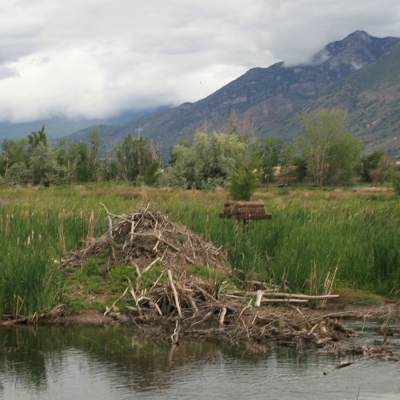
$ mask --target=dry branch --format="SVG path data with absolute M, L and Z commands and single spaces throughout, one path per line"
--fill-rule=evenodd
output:
M 168 276 L 169 282 L 173 292 L 175 301 L 175 304 L 180 318 L 182 318 L 182 314 L 179 302 L 179 298 L 175 286 L 173 282 L 171 270 L 168 270 Z

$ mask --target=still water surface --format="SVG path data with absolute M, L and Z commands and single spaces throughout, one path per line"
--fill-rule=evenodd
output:
M 120 326 L 101 328 L 96 327 L 62 328 L 55 327 L 47 328 L 21 327 L 9 329 L 0 329 L 0 398 L 9 400 L 20 399 L 62 400 L 145 399 L 353 399 L 400 399 L 400 363 L 369 360 L 358 362 L 349 367 L 333 371 L 324 377 L 322 373 L 347 357 L 339 359 L 334 355 L 314 352 L 272 348 L 264 352 L 251 353 L 242 348 L 236 348 L 207 343 L 186 344 L 173 348 L 167 345 L 159 346 L 137 340 L 132 328 Z M 374 324 L 365 327 L 354 344 L 374 344 Z M 391 339 L 393 343 L 399 343 L 399 338 L 395 336 Z

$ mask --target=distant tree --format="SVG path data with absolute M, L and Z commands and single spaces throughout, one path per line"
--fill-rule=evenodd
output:
M 89 162 L 89 150 L 87 142 L 80 142 L 78 143 L 70 143 L 68 148 L 67 155 L 67 171 L 68 179 L 72 180 L 76 180 L 80 182 L 89 182 L 92 176 L 90 169 Z
M 374 151 L 373 153 L 363 156 L 360 161 L 360 174 L 362 178 L 365 182 L 369 182 L 369 183 L 373 181 L 371 174 L 371 170 L 378 168 L 378 166 L 380 159 L 384 156 L 384 152 L 382 151 Z
M 122 144 L 118 143 L 114 146 L 114 151 L 117 169 L 119 177 L 127 182 L 138 181 L 145 181 L 146 184 L 154 184 L 158 175 L 160 162 L 158 153 L 151 147 L 146 139 L 142 137 L 135 139 L 129 134 L 124 140 Z
M 369 173 L 374 184 L 375 185 L 381 185 L 385 182 L 390 181 L 393 176 L 392 171 L 396 170 L 395 169 L 395 160 L 391 158 L 384 154 L 379 160 L 375 168 L 371 169 Z
M 29 175 L 28 169 L 25 163 L 23 162 L 17 162 L 13 164 L 12 165 L 12 166 L 8 168 L 6 175 L 5 174 L 6 179 L 15 180 L 21 180 L 28 179 Z
M 1 167 L 1 172 L 4 176 L 8 175 L 8 171 L 11 166 L 18 163 L 22 163 L 27 169 L 28 159 L 29 157 L 26 149 L 28 142 L 26 138 L 20 138 L 16 141 L 12 140 L 4 140 L 2 144 L 2 153 L 1 162 L 0 169 Z M 20 164 L 18 168 L 20 170 L 21 164 Z
M 204 133 L 198 133 L 195 135 L 194 142 L 190 144 L 179 144 L 173 149 L 171 157 L 172 162 L 165 170 L 163 176 L 163 180 L 166 185 L 188 189 L 213 189 L 217 187 L 224 187 L 228 182 L 228 177 L 234 170 L 239 159 L 244 158 L 246 145 L 240 141 L 238 135 L 219 134 L 215 132 L 210 136 Z
M 58 164 L 57 159 L 57 152 L 51 147 L 40 142 L 36 147 L 34 154 L 30 157 L 29 161 L 28 176 L 36 181 L 50 179 L 65 178 L 67 171 L 65 167 Z
M 261 182 L 269 184 L 276 181 L 276 168 L 281 166 L 283 158 L 283 154 L 286 146 L 285 142 L 281 139 L 274 136 L 270 136 L 260 140 L 258 148 L 258 165 Z
M 98 182 L 103 175 L 103 173 L 106 168 L 106 161 L 100 157 L 100 149 L 103 141 L 99 136 L 96 130 L 90 132 L 90 139 L 89 143 L 85 142 L 74 143 L 70 143 L 68 149 L 65 149 L 65 156 L 62 152 L 58 154 L 58 159 L 63 159 L 66 155 L 66 160 L 62 161 L 67 163 L 67 171 L 68 179 L 72 179 L 81 182 Z
M 326 180 L 332 183 L 339 182 L 346 182 L 354 176 L 356 166 L 360 159 L 362 148 L 362 142 L 346 130 L 346 115 L 342 112 L 338 110 L 329 111 L 324 109 L 317 113 L 314 123 L 306 113 L 301 114 L 301 122 L 305 130 L 305 134 L 299 139 L 299 144 L 302 154 L 307 161 L 307 170 L 316 185 L 321 186 Z
M 94 130 L 90 132 L 90 143 L 89 164 L 88 166 L 89 170 L 90 180 L 94 181 L 97 183 L 100 179 L 102 173 L 105 168 L 104 160 L 101 159 L 99 154 L 101 145 L 102 145 L 103 141 L 99 136 L 97 131 Z
M 41 143 L 46 146 L 48 143 L 47 144 L 47 139 L 45 131 L 45 126 L 42 126 L 41 130 L 33 132 L 27 136 L 29 148 L 28 150 L 30 155 L 34 154 L 36 149 L 39 145 Z
M 388 171 L 388 176 L 389 180 L 392 184 L 396 195 L 400 196 L 400 173 L 394 169 L 390 169 L 392 170 Z

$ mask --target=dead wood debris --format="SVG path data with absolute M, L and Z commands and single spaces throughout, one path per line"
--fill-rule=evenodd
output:
M 292 295 L 290 300 L 286 294 L 279 293 L 271 297 L 280 295 L 285 303 L 282 307 L 262 306 L 261 295 L 257 307 L 253 306 L 259 286 L 251 285 L 256 289 L 252 292 L 234 291 L 228 292 L 222 283 L 187 274 L 185 269 L 194 264 L 216 269 L 226 274 L 230 274 L 226 254 L 222 250 L 207 242 L 184 226 L 171 220 L 165 215 L 147 208 L 135 210 L 129 215 L 112 215 L 104 205 L 109 223 L 109 230 L 101 237 L 88 243 L 85 249 L 74 252 L 60 262 L 60 267 L 67 271 L 71 267 L 83 267 L 89 257 L 99 257 L 111 246 L 106 264 L 108 270 L 118 265 L 130 264 L 135 268 L 138 278 L 158 262 L 162 265 L 162 273 L 151 287 L 141 288 L 139 284 L 134 287 L 129 278 L 126 289 L 116 301 L 106 309 L 104 314 L 113 317 L 115 321 L 133 323 L 144 336 L 177 343 L 186 340 L 222 340 L 237 344 L 245 343 L 257 346 L 272 341 L 284 346 L 318 348 L 337 350 L 342 339 L 354 336 L 354 331 L 344 327 L 329 317 L 311 317 L 304 314 L 296 307 L 288 303 L 296 301 L 307 301 L 309 297 Z M 117 303 L 124 298 L 125 313 L 118 312 Z
M 109 230 L 103 236 L 88 243 L 86 248 L 72 253 L 67 257 L 61 260 L 61 267 L 66 268 L 73 265 L 82 267 L 89 257 L 99 257 L 106 249 L 111 248 L 111 253 L 107 261 L 107 268 L 111 269 L 114 265 L 122 265 L 133 262 L 139 267 L 146 267 L 153 261 L 157 259 L 162 263 L 164 269 L 182 270 L 191 265 L 212 266 L 221 270 L 228 271 L 226 254 L 220 249 L 207 242 L 183 225 L 169 219 L 167 215 L 157 211 L 152 211 L 147 208 L 134 210 L 130 215 L 118 215 L 110 213 L 104 205 L 110 224 Z

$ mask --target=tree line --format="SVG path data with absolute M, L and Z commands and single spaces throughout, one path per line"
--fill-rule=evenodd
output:
M 245 192 L 251 192 L 257 184 L 269 185 L 278 182 L 284 185 L 294 182 L 307 182 L 316 186 L 344 184 L 350 184 L 356 176 L 364 181 L 380 184 L 389 179 L 395 182 L 397 176 L 394 172 L 395 161 L 378 151 L 362 156 L 363 143 L 347 130 L 346 116 L 342 111 L 322 109 L 314 119 L 304 112 L 299 118 L 305 132 L 290 143 L 273 136 L 254 139 L 246 120 L 240 127 L 234 113 L 229 125 L 222 133 L 197 133 L 192 141 L 182 141 L 173 148 L 168 164 L 162 169 L 160 147 L 144 138 L 134 138 L 130 135 L 106 151 L 102 150 L 103 141 L 95 130 L 90 133 L 90 142 L 68 143 L 62 139 L 55 150 L 46 138 L 45 127 L 17 140 L 4 140 L 0 157 L 0 175 L 5 181 L 29 180 L 35 182 L 57 180 L 65 180 L 83 182 L 118 181 L 141 183 L 151 186 L 158 185 L 187 189 L 214 189 L 218 187 L 229 187 L 233 196 L 246 197 Z
M 90 142 L 68 143 L 62 139 L 58 144 L 57 149 L 53 148 L 47 139 L 44 125 L 40 131 L 30 133 L 27 138 L 20 138 L 16 140 L 3 140 L 2 151 L 0 155 L 0 176 L 7 181 L 22 181 L 45 182 L 63 180 L 82 182 L 96 182 L 114 180 L 119 180 L 127 182 L 143 182 L 149 185 L 155 184 L 159 173 L 160 163 L 159 153 L 156 146 L 152 145 L 144 138 L 135 139 L 129 134 L 122 143 L 116 143 L 111 150 L 101 151 L 103 141 L 95 130 L 90 133 Z

